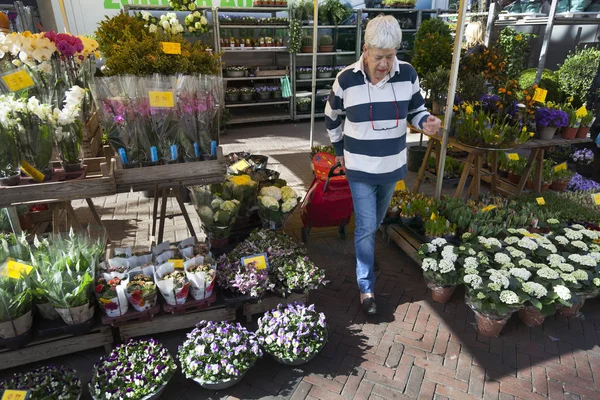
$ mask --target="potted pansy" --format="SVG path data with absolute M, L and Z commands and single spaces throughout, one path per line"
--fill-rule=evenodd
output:
M 333 73 L 333 67 L 329 66 L 318 66 L 317 69 L 317 78 L 321 79 L 330 78 L 332 77 Z
M 583 176 L 591 177 L 593 173 L 594 152 L 588 148 L 584 149 L 577 150 L 571 155 L 571 159 L 575 164 L 576 172 Z
M 537 109 L 535 116 L 535 120 L 539 137 L 544 140 L 548 140 L 553 138 L 557 130 L 569 124 L 568 116 L 566 112 L 559 109 L 546 107 L 542 107 Z
M 255 92 L 254 88 L 250 87 L 242 87 L 240 90 L 240 100 L 244 102 L 248 102 L 253 100 L 253 96 Z
M 222 255 L 217 262 L 217 283 L 224 292 L 225 302 L 231 305 L 238 305 L 240 301 L 257 300 L 267 291 L 274 287 L 273 283 L 270 281 L 267 269 L 258 269 L 255 263 L 251 262 L 243 265 L 241 261 L 241 257 L 253 253 L 232 251 L 229 255 Z
M 90 394 L 94 400 L 126 399 L 139 400 L 157 399 L 163 391 L 176 370 L 177 366 L 166 348 L 153 339 L 143 339 L 141 340 L 131 340 L 113 349 L 109 355 L 104 357 L 95 365 L 89 385 Z
M 181 364 L 183 374 L 189 379 L 193 380 L 206 389 L 219 390 L 230 387 L 238 383 L 246 373 L 263 354 L 255 335 L 239 324 L 233 324 L 226 322 L 200 321 L 195 329 L 187 335 L 187 340 L 179 347 L 178 358 Z
M 296 76 L 297 80 L 310 80 L 312 77 L 312 67 L 298 67 L 296 70 Z
M 150 309 L 155 306 L 158 292 L 157 291 L 156 285 L 152 276 L 140 271 L 136 273 L 130 273 L 130 277 L 126 287 L 126 292 L 128 300 L 137 311 L 141 312 Z
M 226 66 L 225 69 L 226 76 L 230 78 L 243 77 L 245 76 L 247 71 L 247 67 L 243 66 Z
M 256 87 L 256 92 L 259 100 L 268 100 L 271 96 L 272 90 L 270 86 L 258 86 L 260 87 Z
M 258 198 L 259 215 L 265 228 L 274 229 L 282 229 L 285 223 L 298 204 L 300 199 L 295 191 L 290 186 L 284 186 L 280 188 L 273 186 L 269 186 L 261 188 Z
M 240 89 L 236 87 L 228 87 L 226 91 L 226 100 L 229 102 L 235 102 L 239 101 L 240 95 Z
M 324 314 L 316 312 L 313 305 L 307 306 L 300 303 L 293 303 L 286 306 L 279 304 L 276 309 L 267 312 L 258 321 L 258 327 L 256 334 L 259 342 L 265 351 L 282 364 L 295 366 L 307 363 L 320 353 L 327 341 L 328 333 Z
M 278 294 L 285 296 L 293 292 L 300 293 L 307 293 L 308 291 L 317 289 L 327 283 L 324 269 L 319 268 L 308 256 L 286 257 L 283 254 L 287 251 L 270 248 L 269 257 L 272 259 L 279 259 L 279 254 L 285 260 L 282 262 L 277 262 L 277 267 L 273 269 L 272 275 L 275 286 L 273 290 Z
M 52 366 L 42 366 L 32 371 L 23 373 L 14 374 L 12 378 L 0 382 L 0 394 L 6 390 L 29 390 L 28 400 L 77 400 L 81 397 L 82 391 L 82 384 L 75 371 L 68 368 Z
M 109 317 L 115 317 L 124 315 L 128 310 L 129 304 L 126 296 L 125 289 L 127 281 L 123 281 L 117 277 L 110 279 L 102 277 L 97 280 L 95 290 L 96 297 L 101 308 Z
M 438 238 L 422 245 L 418 252 L 421 259 L 421 267 L 428 287 L 431 291 L 433 300 L 439 303 L 445 304 L 451 300 L 458 281 L 458 277 L 457 264 L 459 264 L 459 252 L 458 248 L 450 244 L 443 238 Z M 477 259 L 473 257 L 461 258 L 461 263 L 465 265 L 465 268 L 477 268 Z

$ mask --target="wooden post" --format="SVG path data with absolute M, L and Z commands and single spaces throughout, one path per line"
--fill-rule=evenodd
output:
M 429 158 L 431 154 L 436 139 L 430 138 L 428 142 L 428 144 L 425 155 L 417 176 L 417 180 L 413 189 L 413 193 L 418 193 L 422 180 L 424 176 L 427 163 L 427 161 Z
M 491 188 L 491 192 L 494 196 L 496 194 L 498 177 L 498 152 L 493 150 L 492 155 L 492 167 Z
M 469 153 L 460 179 L 458 185 L 456 189 L 455 196 L 453 196 L 457 198 L 461 196 L 467 181 L 468 177 L 469 176 L 471 171 L 471 167 L 473 164 L 474 157 L 475 157 L 473 153 Z

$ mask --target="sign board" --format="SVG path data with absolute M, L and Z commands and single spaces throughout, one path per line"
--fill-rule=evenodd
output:
M 244 257 L 241 260 L 242 265 L 246 266 L 248 264 L 254 261 L 256 269 L 260 270 L 263 269 L 268 269 L 268 265 L 267 254 L 265 253 L 260 253 L 262 254 L 258 254 Z

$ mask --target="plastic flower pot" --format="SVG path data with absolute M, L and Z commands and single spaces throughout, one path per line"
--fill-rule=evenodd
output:
M 235 102 L 239 101 L 240 95 L 237 93 L 234 94 L 232 93 L 228 94 L 226 94 L 226 98 L 228 102 Z
M 310 103 L 305 103 L 297 105 L 297 108 L 299 112 L 306 112 L 310 111 Z
M 261 92 L 257 94 L 259 95 L 258 96 L 259 100 L 268 100 L 270 97 L 270 92 Z
M 35 306 L 37 311 L 40 317 L 44 319 L 51 320 L 55 320 L 60 318 L 60 316 L 52 306 L 49 302 L 47 303 L 37 304 L 36 302 Z
M 545 319 L 541 312 L 537 307 L 531 306 L 526 307 L 519 310 L 518 315 L 520 319 L 523 323 L 529 327 L 534 327 L 542 325 Z
M 239 95 L 241 96 L 240 97 L 241 101 L 248 102 L 253 100 L 253 95 L 250 93 L 243 93 Z
M 590 128 L 591 127 L 585 127 L 581 126 L 577 131 L 576 138 L 586 138 L 589 132 Z
M 568 185 L 568 182 L 554 182 L 550 185 L 550 189 L 561 192 L 566 190 Z
M 455 285 L 451 286 L 440 286 L 432 282 L 427 282 L 427 286 L 431 291 L 432 298 L 436 303 L 444 304 L 448 303 L 451 299 L 456 287 Z
M 273 92 L 273 98 L 276 99 L 280 99 L 282 98 L 282 94 L 281 90 L 277 90 Z
M 297 79 L 300 80 L 310 80 L 312 78 L 312 74 L 309 72 L 307 73 L 298 73 L 297 75 Z
M 508 174 L 508 178 L 509 182 L 510 182 L 514 184 L 518 184 L 520 181 L 521 177 L 517 175 L 512 172 L 509 172 Z
M 409 146 L 408 149 L 408 170 L 412 172 L 418 172 L 420 168 L 424 158 L 427 148 L 428 147 L 422 146 Z
M 556 132 L 557 128 L 552 126 L 548 126 L 542 128 L 538 131 L 540 139 L 545 140 L 551 140 L 554 136 Z
M 221 390 L 229 388 L 237 384 L 242 380 L 245 375 L 247 370 L 242 374 L 235 378 L 230 379 L 218 382 L 211 383 L 207 382 L 203 382 L 199 379 L 195 377 L 194 381 L 204 388 L 210 390 Z
M 76 307 L 68 308 L 54 308 L 61 317 L 66 324 L 71 325 L 81 324 L 87 322 L 94 316 L 95 308 L 92 302 L 84 305 Z
M 147 395 L 140 399 L 141 400 L 156 400 L 160 398 L 165 390 L 167 385 L 168 385 L 168 382 L 167 382 L 161 386 L 153 393 Z M 97 397 L 95 397 L 92 390 L 90 386 L 88 386 L 91 396 L 94 400 L 97 400 Z
M 13 338 L 24 334 L 30 330 L 33 320 L 31 311 L 29 311 L 21 316 L 13 320 L 8 321 L 4 322 L 0 322 L 0 339 L 6 339 Z
M 577 302 L 573 302 L 571 307 L 562 307 L 558 310 L 558 314 L 569 318 L 574 317 L 578 317 L 580 313 L 580 310 L 583 306 L 585 302 L 586 298 L 582 296 Z
M 17 175 L 9 176 L 11 177 L 0 178 L 0 186 L 15 186 L 19 184 L 20 182 L 20 174 L 15 174 Z
M 239 70 L 241 71 L 233 70 L 227 70 L 226 73 L 227 77 L 232 77 L 230 78 L 239 77 L 244 77 L 245 75 L 245 70 Z
M 498 337 L 512 314 L 512 312 L 504 316 L 497 316 L 485 315 L 475 310 L 474 311 L 475 315 L 477 324 L 477 332 L 482 335 L 488 337 Z
M 563 129 L 562 127 L 561 134 L 562 138 L 565 139 L 571 140 L 575 138 L 577 134 L 578 130 L 578 128 L 568 127 L 564 127 Z
M 331 71 L 322 71 L 324 72 L 319 72 L 317 73 L 317 77 L 322 79 L 325 78 L 331 78 L 333 74 L 333 72 Z

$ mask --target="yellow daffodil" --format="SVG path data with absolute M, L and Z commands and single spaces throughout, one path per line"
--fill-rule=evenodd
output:
M 466 114 L 468 114 L 469 115 L 473 113 L 473 109 L 470 105 L 466 107 L 465 110 Z

